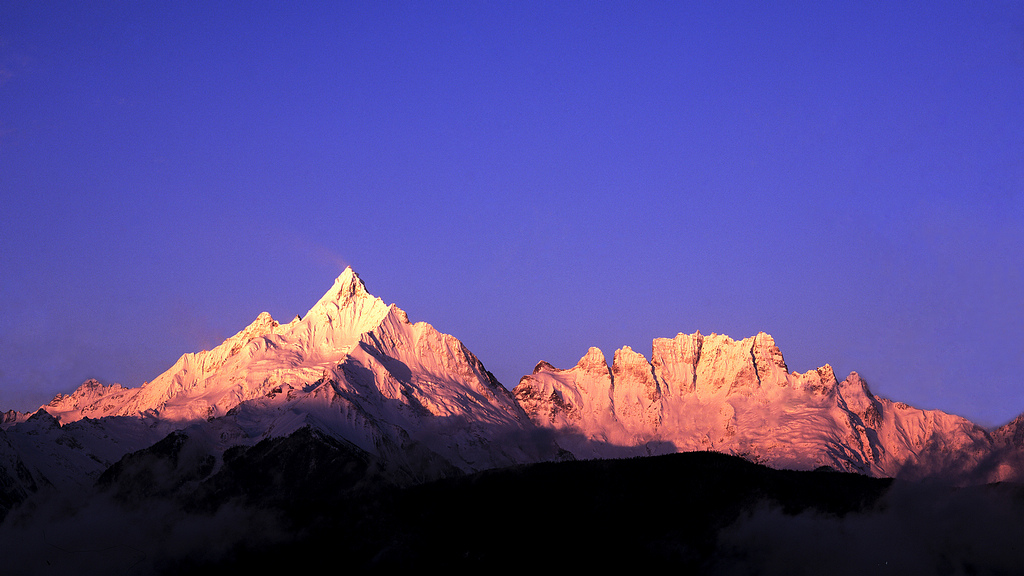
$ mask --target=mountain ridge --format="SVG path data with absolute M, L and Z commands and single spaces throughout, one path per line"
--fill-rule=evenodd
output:
M 211 350 L 183 354 L 168 370 L 136 389 L 91 380 L 40 408 L 55 425 L 28 424 L 28 414 L 5 414 L 2 425 L 14 453 L 12 467 L 29 461 L 35 485 L 58 485 L 89 484 L 118 459 L 175 431 L 205 437 L 216 458 L 233 446 L 249 446 L 308 427 L 405 468 L 411 477 L 417 469 L 474 471 L 515 464 L 571 458 L 606 458 L 701 450 L 721 451 L 779 468 L 810 469 L 824 467 L 882 477 L 943 475 L 974 483 L 1020 478 L 1018 464 L 1024 416 L 991 432 L 961 417 L 934 410 L 921 410 L 876 396 L 855 371 L 840 382 L 829 364 L 803 373 L 791 372 L 773 337 L 763 332 L 737 341 L 727 335 L 693 333 L 653 339 L 650 358 L 625 346 L 613 352 L 611 365 L 602 350 L 591 347 L 573 368 L 559 369 L 543 360 L 511 390 L 504 388 L 458 338 L 439 332 L 426 322 L 411 323 L 403 310 L 370 294 L 361 278 L 349 266 L 307 313 L 283 325 L 263 311 L 247 326 Z
M 961 417 L 934 410 L 921 410 L 874 395 L 856 372 L 839 382 L 829 364 L 804 373 L 790 372 L 773 338 L 763 332 L 739 341 L 724 335 L 697 333 L 653 340 L 651 361 L 626 346 L 616 351 L 609 367 L 601 350 L 592 347 L 572 369 L 558 369 L 543 361 L 512 390 L 538 426 L 574 431 L 587 438 L 605 440 L 616 446 L 657 444 L 661 450 L 675 451 L 711 449 L 744 456 L 777 467 L 808 469 L 824 466 L 883 477 L 897 476 L 909 464 L 924 475 L 922 458 L 938 447 L 968 453 L 967 462 L 980 462 L 996 443 L 991 432 Z M 587 453 L 586 457 L 609 457 L 622 454 L 621 449 L 606 453 Z
M 203 438 L 216 459 L 231 446 L 251 446 L 264 439 L 287 436 L 306 426 L 408 469 L 408 475 L 427 478 L 441 470 L 471 471 L 542 459 L 537 451 L 556 453 L 556 447 L 497 439 L 529 436 L 533 427 L 511 394 L 457 338 L 439 332 L 426 322 L 411 323 L 404 311 L 369 294 L 359 276 L 348 267 L 306 315 L 281 325 L 264 311 L 252 323 L 210 350 L 183 354 L 168 370 L 136 389 L 88 381 L 69 395 L 59 395 L 40 409 L 54 425 L 42 428 L 25 414 L 6 419 L 6 434 L 21 455 L 30 454 L 35 478 L 57 478 L 61 488 L 91 485 L 102 471 L 122 457 L 176 431 Z M 117 428 L 116 434 L 96 433 L 108 424 Z M 131 441 L 118 440 L 126 433 Z

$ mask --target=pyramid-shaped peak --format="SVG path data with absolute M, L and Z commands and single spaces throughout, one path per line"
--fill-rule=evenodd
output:
M 277 323 L 270 314 L 269 312 L 263 311 L 257 317 L 249 326 L 248 328 L 260 327 L 267 326 L 276 326 Z
M 257 336 L 273 332 L 279 325 L 268 312 L 264 311 L 259 314 L 256 319 L 243 329 L 230 338 L 228 340 L 239 340 L 246 342 Z
M 364 283 L 356 273 L 349 266 L 336 278 L 333 285 L 324 295 L 310 311 L 311 312 L 319 307 L 327 305 L 336 309 L 342 307 L 348 302 L 356 299 L 362 296 L 369 296 Z
M 364 283 L 351 267 L 347 266 L 343 272 L 337 277 L 332 288 L 328 293 L 335 295 L 337 300 L 347 300 L 356 296 L 368 294 Z
M 390 308 L 377 298 L 367 292 L 365 285 L 351 267 L 347 267 L 336 279 L 333 285 L 308 312 L 303 318 L 304 324 L 325 324 L 335 328 L 342 328 L 351 336 L 360 334 L 378 326 L 388 312 Z

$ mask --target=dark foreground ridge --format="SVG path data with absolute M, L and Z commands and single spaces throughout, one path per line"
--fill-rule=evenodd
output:
M 600 568 L 614 564 L 699 570 L 713 569 L 722 557 L 719 534 L 761 506 L 789 515 L 811 512 L 834 519 L 874 507 L 893 482 L 853 474 L 775 470 L 711 451 L 642 458 L 534 464 L 488 471 L 413 486 L 378 467 L 372 458 L 305 431 L 286 439 L 264 442 L 231 460 L 231 476 L 250 478 L 246 484 L 226 482 L 217 475 L 180 498 L 181 506 L 216 513 L 212 502 L 239 502 L 275 513 L 283 539 L 254 544 L 243 539 L 218 560 L 198 562 L 188 556 L 169 560 L 160 568 L 168 573 L 243 571 L 266 573 L 318 569 L 326 554 L 351 570 L 387 571 L 428 566 L 462 570 L 553 567 Z M 347 469 L 341 482 L 329 470 Z M 312 457 L 295 457 L 298 451 Z
M 243 539 L 215 560 L 195 562 L 191 556 L 172 559 L 160 568 L 166 573 L 221 573 L 225 570 L 259 573 L 318 570 L 326 556 L 347 571 L 391 573 L 397 570 L 433 567 L 455 571 L 547 570 L 670 569 L 678 573 L 743 574 L 863 574 L 1012 573 L 1024 565 L 1020 536 L 1024 534 L 1024 491 L 1019 485 L 998 485 L 959 489 L 821 470 L 812 472 L 778 470 L 710 451 L 641 458 L 545 463 L 493 470 L 414 485 L 358 455 L 346 482 L 331 486 L 330 476 L 317 476 L 318 462 L 287 455 L 295 451 L 277 452 L 291 463 L 261 457 L 259 469 L 277 466 L 283 482 L 271 493 L 266 486 L 245 488 L 235 499 L 258 493 L 250 505 L 271 503 L 283 538 L 253 544 Z M 301 462 L 311 483 L 298 479 L 295 466 Z M 329 452 L 335 467 L 340 464 L 339 452 Z M 221 489 L 218 502 L 229 496 Z
M 1013 574 L 1024 565 L 1024 488 L 1015 484 L 956 488 L 834 472 L 826 469 L 810 472 L 777 470 L 718 452 L 697 452 L 628 459 L 554 462 L 491 470 L 427 482 L 358 448 L 304 427 L 291 435 L 229 450 L 214 470 L 201 440 L 176 432 L 149 448 L 128 455 L 102 475 L 93 494 L 32 499 L 12 512 L 0 529 L 5 565 L 12 573 L 255 574 L 318 573 L 326 560 L 339 571 L 359 573 L 435 567 L 456 571 L 519 570 L 671 569 L 682 573 L 739 574 Z

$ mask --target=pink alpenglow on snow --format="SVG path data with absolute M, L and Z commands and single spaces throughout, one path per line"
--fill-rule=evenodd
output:
M 173 431 L 185 429 L 213 452 L 288 435 L 305 426 L 433 478 L 451 469 L 470 471 L 552 459 L 621 457 L 714 449 L 775 467 L 807 470 L 822 467 L 877 476 L 943 476 L 966 483 L 1020 478 L 1020 419 L 992 433 L 966 419 L 935 410 L 922 410 L 875 396 L 856 372 L 839 382 L 829 364 L 803 373 L 791 372 L 773 338 L 764 332 L 739 341 L 724 335 L 685 334 L 653 340 L 650 359 L 626 346 L 615 351 L 610 364 L 600 349 L 591 347 L 573 368 L 559 369 L 542 361 L 509 392 L 460 341 L 423 322 L 411 323 L 404 311 L 370 294 L 361 279 L 348 267 L 306 315 L 281 325 L 264 311 L 249 325 L 211 350 L 185 354 L 166 371 L 137 389 L 88 381 L 70 395 L 60 395 L 34 415 L 5 414 L 7 437 L 32 468 L 58 486 L 89 482 L 127 452 L 144 447 Z

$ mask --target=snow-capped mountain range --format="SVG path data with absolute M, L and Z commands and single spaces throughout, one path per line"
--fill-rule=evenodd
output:
M 419 479 L 543 460 L 645 455 L 698 450 L 723 451 L 779 468 L 814 469 L 822 466 L 876 476 L 966 474 L 974 481 L 1016 479 L 1024 432 L 1024 416 L 991 433 L 963 418 L 934 410 L 922 410 L 875 396 L 855 372 L 840 382 L 828 365 L 802 374 L 790 372 L 772 337 L 763 333 L 738 341 L 723 335 L 682 334 L 654 340 L 650 360 L 627 347 L 615 351 L 611 365 L 600 350 L 592 347 L 574 368 L 558 369 L 542 361 L 510 393 L 457 338 L 441 333 L 425 322 L 411 323 L 404 311 L 369 294 L 359 276 L 347 268 L 307 314 L 282 325 L 265 313 L 213 350 L 185 354 L 165 372 L 137 389 L 88 381 L 70 395 L 61 395 L 32 415 L 7 412 L 0 423 L 0 507 L 48 485 L 64 489 L 90 485 L 124 455 L 148 447 L 176 430 L 183 430 L 212 454 L 309 428 L 398 465 Z
M 542 361 L 513 391 L 535 425 L 573 432 L 588 442 L 576 443 L 563 438 L 563 446 L 579 457 L 603 457 L 616 453 L 635 453 L 638 447 L 650 454 L 681 451 L 712 450 L 734 454 L 778 468 L 813 469 L 822 466 L 888 478 L 914 470 L 914 476 L 932 473 L 972 470 L 992 454 L 995 443 L 991 433 L 963 418 L 935 410 L 923 410 L 875 396 L 856 372 L 839 382 L 829 364 L 805 373 L 789 372 L 782 355 L 771 336 L 764 333 L 738 341 L 723 335 L 704 336 L 698 333 L 654 340 L 651 361 L 627 347 L 617 350 L 610 367 L 599 349 L 593 348 L 571 369 L 561 371 Z M 956 454 L 957 470 L 947 469 L 953 464 L 940 456 Z M 1011 470 L 994 471 L 996 478 L 1007 477 Z

